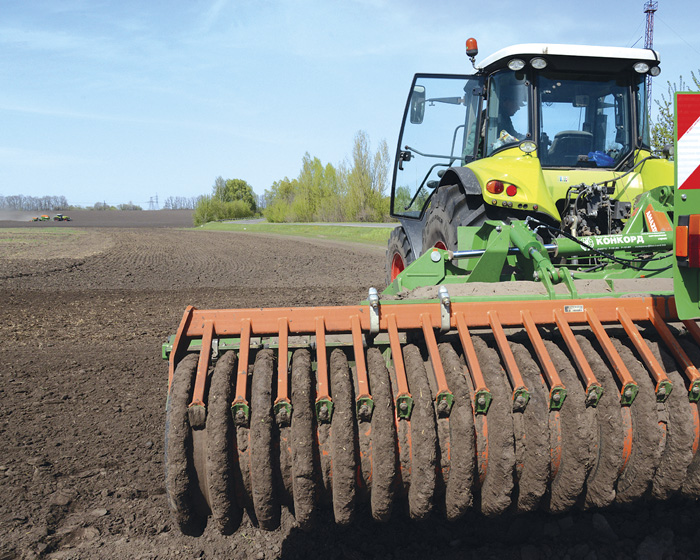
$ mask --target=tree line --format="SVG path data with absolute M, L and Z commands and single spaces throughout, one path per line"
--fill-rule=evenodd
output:
M 71 209 L 65 196 L 46 196 L 38 197 L 22 195 L 14 195 L 4 196 L 0 195 L 0 208 L 12 210 L 29 211 L 39 211 L 43 210 L 50 211 L 61 211 Z
M 194 214 L 195 225 L 201 225 L 210 221 L 240 219 L 260 214 L 270 222 L 297 222 L 386 221 L 389 216 L 389 200 L 387 194 L 390 160 L 386 141 L 381 141 L 376 151 L 372 151 L 369 136 L 362 130 L 355 135 L 350 161 L 342 163 L 336 167 L 329 163 L 324 165 L 318 157 L 313 157 L 307 152 L 303 158 L 301 171 L 295 179 L 285 178 L 274 182 L 259 200 L 250 185 L 242 179 L 224 179 L 220 176 L 216 178 L 211 194 L 200 197 L 197 202 Z
M 372 150 L 369 137 L 363 130 L 355 134 L 350 161 L 335 167 L 330 163 L 325 165 L 317 158 L 305 153 L 300 174 L 294 179 L 285 178 L 274 183 L 263 195 L 264 205 L 263 215 L 269 222 L 333 222 L 352 221 L 381 222 L 389 218 L 389 201 L 387 195 L 390 159 L 386 141 L 381 141 L 376 151 Z
M 194 210 L 200 197 L 188 197 L 176 196 L 178 197 L 169 196 L 164 200 L 163 205 L 163 209 L 170 210 Z

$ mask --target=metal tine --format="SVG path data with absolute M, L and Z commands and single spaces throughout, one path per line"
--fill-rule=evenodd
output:
M 170 388 L 172 381 L 175 369 L 177 365 L 176 361 L 180 356 L 181 346 L 186 338 L 184 334 L 191 322 L 193 313 L 196 308 L 190 305 L 186 307 L 184 312 L 176 335 L 173 344 L 169 358 L 168 389 Z
M 628 406 L 632 404 L 638 392 L 638 386 L 632 377 L 618 353 L 615 349 L 608 335 L 594 311 L 590 307 L 585 310 L 587 320 L 610 362 L 616 375 L 622 384 L 621 394 L 621 405 Z
M 589 364 L 569 325 L 560 309 L 554 309 L 554 315 L 555 323 L 566 345 L 576 364 L 579 371 L 586 383 L 586 406 L 596 407 L 603 393 L 602 385 L 598 381 Z
M 321 316 L 316 318 L 316 343 L 317 365 L 317 389 L 316 408 L 317 418 L 320 423 L 330 423 L 332 418 L 333 408 L 333 404 L 329 390 L 327 354 L 325 336 L 325 319 Z
M 563 454 L 561 415 L 561 410 L 567 395 L 566 390 L 547 351 L 534 321 L 528 310 L 522 310 L 521 315 L 521 320 L 538 357 L 545 378 L 550 389 L 549 407 L 550 415 L 549 421 L 550 431 L 550 482 L 555 479 L 560 468 Z
M 356 410 L 358 418 L 362 421 L 370 421 L 372 416 L 374 405 L 370 390 L 365 356 L 360 321 L 358 316 L 354 315 L 351 319 L 351 328 L 356 371 L 358 386 L 358 395 L 356 399 Z
M 683 320 L 682 322 L 698 345 L 700 345 L 700 328 L 697 324 L 695 320 Z
M 449 416 L 453 403 L 453 395 L 448 386 L 438 348 L 430 314 L 421 314 L 421 321 L 422 328 L 432 365 L 437 384 L 437 394 L 436 399 L 438 415 L 442 417 Z
M 528 309 L 521 311 L 521 318 L 526 331 L 538 357 L 541 366 L 550 388 L 550 395 L 549 410 L 560 410 L 566 398 L 567 392 L 561 380 L 532 317 Z
M 201 347 L 196 374 L 192 400 L 188 407 L 188 414 L 190 425 L 193 429 L 200 429 L 204 427 L 206 419 L 206 408 L 204 402 L 204 395 L 206 386 L 206 382 L 211 356 L 211 352 L 214 329 L 214 321 L 205 321 L 203 328 L 203 334 L 201 342 Z
M 502 358 L 513 387 L 513 411 L 520 411 L 524 410 L 530 398 L 530 394 L 525 384 L 512 352 L 510 345 L 506 337 L 496 311 L 489 311 L 487 314 L 490 326 L 493 332 Z
M 457 311 L 454 315 L 457 326 L 458 332 L 471 379 L 474 387 L 474 409 L 477 414 L 487 414 L 492 399 L 492 395 L 485 382 L 467 325 L 463 313 Z
M 289 358 L 288 343 L 289 332 L 288 319 L 282 316 L 278 321 L 279 328 L 278 351 L 278 362 L 277 395 L 273 409 L 278 426 L 287 426 L 291 420 L 292 406 L 289 397 Z
M 409 391 L 401 347 L 398 334 L 398 329 L 395 315 L 391 314 L 387 316 L 387 329 L 389 337 L 392 357 L 397 383 L 396 412 L 399 419 L 410 419 L 411 413 L 413 406 L 413 400 Z
M 656 383 L 656 397 L 658 402 L 665 402 L 672 390 L 673 386 L 665 371 L 653 354 L 634 323 L 632 321 L 624 308 L 618 306 L 617 311 L 618 319 L 623 326 L 628 336 L 632 341 L 652 375 Z
M 231 408 L 234 423 L 239 426 L 247 426 L 249 422 L 249 404 L 247 398 L 248 368 L 250 350 L 251 324 L 249 319 L 243 319 L 241 323 L 241 334 L 238 361 L 238 369 L 236 378 L 235 395 Z
M 679 364 L 683 369 L 689 381 L 688 393 L 690 402 L 698 402 L 700 399 L 700 374 L 671 332 L 655 308 L 649 306 L 648 311 L 649 319 Z

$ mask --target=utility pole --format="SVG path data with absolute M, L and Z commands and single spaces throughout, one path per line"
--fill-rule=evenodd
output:
M 644 7 L 644 11 L 646 14 L 646 21 L 645 42 L 644 47 L 648 49 L 653 49 L 654 19 L 654 14 L 658 8 L 658 1 L 646 0 Z M 652 77 L 648 74 L 646 78 L 647 111 L 651 113 L 652 89 Z

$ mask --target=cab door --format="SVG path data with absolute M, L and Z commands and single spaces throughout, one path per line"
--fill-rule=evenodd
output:
M 422 220 L 431 192 L 438 186 L 440 176 L 450 166 L 463 166 L 477 158 L 480 141 L 484 80 L 482 76 L 417 74 L 414 78 L 406 106 L 395 159 L 391 198 L 391 215 L 398 218 L 405 225 L 409 222 Z

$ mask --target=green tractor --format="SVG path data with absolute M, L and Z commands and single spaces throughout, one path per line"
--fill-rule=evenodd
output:
M 621 232 L 637 197 L 660 186 L 673 185 L 673 163 L 651 154 L 646 89 L 647 77 L 660 74 L 658 53 L 647 49 L 533 44 L 510 46 L 475 64 L 476 40 L 467 41 L 467 51 L 477 71 L 474 75 L 416 74 L 405 111 L 396 157 L 391 198 L 391 214 L 402 223 L 390 237 L 387 262 L 387 283 L 393 281 L 404 268 L 432 246 L 455 251 L 458 245 L 458 226 L 480 226 L 487 220 L 535 219 L 575 237 Z M 561 234 L 540 228 L 545 240 Z

